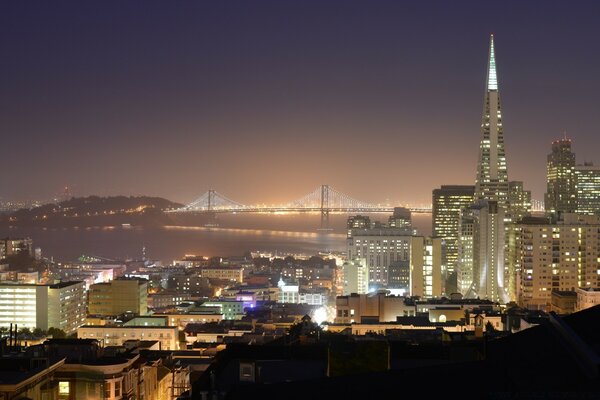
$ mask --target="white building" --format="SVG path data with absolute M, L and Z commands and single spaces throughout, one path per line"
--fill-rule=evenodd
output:
M 367 266 L 365 257 L 344 262 L 341 268 L 343 279 L 343 295 L 348 295 L 352 293 L 365 294 L 369 292 L 369 269 Z
M 458 266 L 459 286 L 464 292 L 460 291 L 465 297 L 487 299 L 497 302 L 506 303 L 508 299 L 508 294 L 504 284 L 505 259 L 504 255 L 505 241 L 505 231 L 504 226 L 505 210 L 495 201 L 481 200 L 476 204 L 464 211 L 461 217 L 461 228 L 459 228 L 459 262 Z M 472 278 L 472 282 L 468 282 Z
M 83 339 L 94 339 L 102 341 L 105 346 L 121 346 L 128 340 L 155 340 L 160 342 L 161 350 L 179 350 L 179 330 L 177 326 L 141 326 L 91 325 L 85 325 L 77 328 L 77 337 Z
M 50 285 L 20 284 L 0 284 L 0 327 L 10 327 L 11 323 L 29 329 L 39 328 L 45 330 L 52 327 L 60 329 L 69 334 L 75 332 L 78 327 L 84 324 L 86 316 L 85 283 L 80 281 L 66 282 Z
M 280 303 L 300 303 L 299 290 L 299 284 L 286 284 L 281 277 L 278 283 L 278 286 L 280 291 L 278 301 Z
M 362 229 L 351 229 L 351 235 L 347 239 L 347 252 L 349 260 L 358 259 L 365 259 L 369 270 L 369 284 L 376 287 L 385 287 L 388 283 L 388 268 L 391 263 L 397 261 L 408 261 L 410 257 L 410 248 L 412 233 L 411 229 L 380 227 L 382 228 Z

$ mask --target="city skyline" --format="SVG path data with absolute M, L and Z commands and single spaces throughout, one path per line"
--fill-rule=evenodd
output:
M 567 131 L 579 160 L 599 162 L 594 153 L 599 141 L 594 136 L 594 94 L 599 84 L 590 77 L 600 64 L 600 57 L 589 50 L 599 30 L 593 18 L 599 6 L 582 2 L 575 8 L 548 2 L 544 8 L 512 2 L 501 10 L 480 3 L 403 5 L 383 1 L 367 9 L 355 3 L 284 5 L 261 1 L 253 4 L 161 6 L 150 2 L 141 14 L 137 6 L 43 5 L 3 4 L 1 8 L 2 29 L 0 71 L 5 77 L 0 115 L 5 136 L 5 165 L 11 170 L 0 198 L 11 200 L 49 198 L 67 184 L 75 195 L 157 195 L 187 204 L 211 187 L 242 203 L 280 202 L 299 197 L 324 182 L 365 202 L 431 203 L 431 191 L 442 185 L 473 185 L 481 119 L 481 95 L 486 83 L 485 69 L 489 35 L 493 32 L 504 102 L 503 111 L 507 159 L 513 180 L 521 180 L 539 201 L 545 192 L 546 157 L 552 141 Z

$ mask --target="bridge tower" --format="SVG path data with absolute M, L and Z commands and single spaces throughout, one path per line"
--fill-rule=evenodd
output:
M 321 185 L 321 200 L 320 204 L 321 220 L 321 226 L 319 230 L 326 231 L 331 230 L 329 223 L 329 215 L 330 211 L 329 202 L 329 192 L 330 190 L 329 185 Z
M 217 220 L 217 216 L 215 212 L 212 212 L 214 206 L 216 202 L 216 190 L 210 188 L 207 193 L 207 220 L 204 224 L 205 227 L 218 227 L 219 225 Z

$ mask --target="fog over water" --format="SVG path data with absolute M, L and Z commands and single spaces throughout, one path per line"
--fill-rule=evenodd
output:
M 193 254 L 209 256 L 220 256 L 241 255 L 247 251 L 261 251 L 279 254 L 316 254 L 322 251 L 345 252 L 346 226 L 347 214 L 330 216 L 330 226 L 333 230 L 327 234 L 318 230 L 320 223 L 320 214 L 296 214 L 294 215 L 223 215 L 218 217 L 219 227 L 215 228 L 184 226 L 174 226 L 149 228 L 135 227 L 103 227 L 54 229 L 32 228 L 0 228 L 0 237 L 32 237 L 35 247 L 40 247 L 44 256 L 61 261 L 71 261 L 83 254 L 111 258 L 141 258 L 143 246 L 148 257 L 166 262 L 179 258 L 186 254 Z M 431 214 L 414 214 L 412 222 L 420 234 L 430 235 L 431 231 Z M 372 220 L 387 221 L 388 214 L 370 214 Z

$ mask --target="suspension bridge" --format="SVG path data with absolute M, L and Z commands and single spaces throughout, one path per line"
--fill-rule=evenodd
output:
M 233 213 L 281 213 L 286 212 L 293 213 L 308 212 L 321 214 L 321 224 L 322 228 L 328 227 L 329 213 L 390 213 L 394 211 L 394 206 L 374 204 L 355 199 L 343 193 L 328 185 L 321 185 L 311 192 L 300 198 L 289 202 L 277 205 L 248 205 L 232 200 L 212 189 L 208 191 L 190 203 L 178 209 L 167 211 L 171 213 L 203 213 L 210 214 Z M 415 213 L 431 213 L 431 207 L 406 207 Z
M 320 213 L 321 217 L 321 227 L 326 229 L 329 225 L 329 213 L 390 213 L 394 212 L 394 206 L 368 203 L 354 198 L 337 190 L 329 185 L 321 185 L 311 192 L 298 199 L 278 205 L 247 205 L 233 200 L 211 189 L 190 203 L 180 208 L 168 211 L 170 213 L 193 213 L 214 215 L 218 214 L 233 213 L 299 213 L 303 212 Z M 422 207 L 406 206 L 412 213 L 432 213 L 431 205 Z M 541 206 L 534 201 L 534 209 Z

